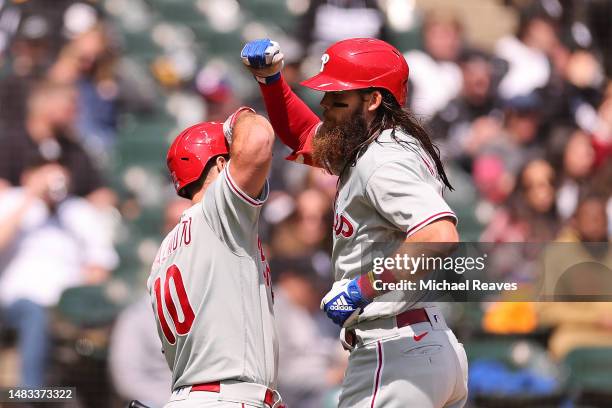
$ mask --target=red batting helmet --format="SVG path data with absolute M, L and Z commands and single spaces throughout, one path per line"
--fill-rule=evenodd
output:
M 392 93 L 396 100 L 401 106 L 405 105 L 409 67 L 404 57 L 396 48 L 381 40 L 369 38 L 355 38 L 337 42 L 328 48 L 321 58 L 322 62 L 320 73 L 300 84 L 319 91 L 339 91 L 361 89 L 373 87 L 385 88 Z
M 197 180 L 201 175 L 209 160 L 216 156 L 220 155 L 229 154 L 229 148 L 223 133 L 223 124 L 215 122 L 203 122 L 190 127 L 181 132 L 175 139 L 169 149 L 167 155 L 167 166 L 169 170 L 176 190 L 179 196 L 185 197 L 182 189 L 189 184 Z

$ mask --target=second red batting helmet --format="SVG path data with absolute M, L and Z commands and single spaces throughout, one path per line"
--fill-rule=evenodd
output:
M 229 154 L 229 148 L 223 133 L 223 124 L 215 122 L 203 122 L 190 127 L 181 132 L 175 139 L 168 150 L 167 157 L 167 166 L 169 170 L 176 190 L 179 196 L 185 197 L 183 188 L 194 181 L 198 180 L 210 159 L 219 155 Z
M 404 57 L 396 48 L 381 40 L 369 38 L 355 38 L 337 42 L 328 48 L 322 57 L 320 73 L 300 84 L 319 91 L 339 91 L 361 89 L 373 87 L 385 88 L 392 93 L 396 100 L 401 106 L 405 105 L 409 70 L 408 65 Z

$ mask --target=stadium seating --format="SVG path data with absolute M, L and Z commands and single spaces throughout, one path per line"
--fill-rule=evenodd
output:
M 612 348 L 604 347 L 585 347 L 572 350 L 565 358 L 565 362 L 571 370 L 570 382 L 572 386 L 576 387 L 592 389 L 606 389 L 612 391 Z

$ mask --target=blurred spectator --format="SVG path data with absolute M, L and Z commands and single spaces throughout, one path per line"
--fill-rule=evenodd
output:
M 90 4 L 75 1 L 64 12 L 62 32 L 69 39 L 61 50 L 57 59 L 49 69 L 48 77 L 51 81 L 75 85 L 78 92 L 79 107 L 75 124 L 75 129 L 84 146 L 94 158 L 100 167 L 107 167 L 117 136 L 119 110 L 146 113 L 150 112 L 157 96 L 152 88 L 152 79 L 148 78 L 128 61 L 120 58 L 117 45 L 110 26 L 99 11 Z
M 0 125 L 4 128 L 11 128 L 21 123 L 25 117 L 27 95 L 32 81 L 42 76 L 52 60 L 52 54 L 50 36 L 50 23 L 44 15 L 30 15 L 24 17 L 19 24 L 19 28 L 10 46 L 11 61 L 10 74 L 0 80 Z
M 0 21 L 0 30 L 10 34 L 14 33 L 13 27 L 17 28 L 16 36 L 20 35 L 24 28 L 24 23 L 32 16 L 43 17 L 46 23 L 47 35 L 49 46 L 51 50 L 51 55 L 55 55 L 61 46 L 63 38 L 62 28 L 63 24 L 63 17 L 65 10 L 76 0 L 54 0 L 51 8 L 48 2 L 40 1 L 34 1 L 24 0 L 20 1 L 1 2 L 0 11 Z M 28 27 L 28 30 L 41 27 L 37 23 L 32 27 Z M 15 40 L 14 36 L 11 40 Z
M 170 232 L 176 225 L 179 221 L 181 217 L 183 212 L 188 209 L 191 205 L 189 200 L 174 198 L 170 202 L 166 204 L 164 212 L 163 224 L 162 231 L 162 236 L 163 236 Z
M 162 348 L 157 332 L 149 295 L 145 294 L 121 313 L 114 326 L 109 351 L 109 368 L 114 387 L 119 395 L 126 401 L 136 399 L 151 407 L 161 407 L 165 405 L 169 398 L 171 391 L 171 372 L 163 355 Z
M 86 284 L 98 284 L 107 279 L 109 273 L 117 264 L 117 255 L 99 222 L 98 211 L 85 200 L 69 196 L 70 173 L 63 167 L 54 163 L 37 162 L 25 170 L 22 177 L 23 188 L 15 187 L 0 192 L 0 287 L 0 298 L 5 322 L 16 330 L 19 338 L 19 351 L 22 358 L 22 386 L 38 387 L 45 384 L 45 371 L 49 348 L 48 319 L 48 308 L 56 304 L 63 290 L 71 286 Z
M 500 102 L 497 98 L 493 63 L 490 56 L 480 51 L 472 50 L 463 53 L 460 59 L 460 65 L 463 78 L 461 93 L 452 100 L 439 112 L 435 115 L 429 124 L 432 130 L 432 136 L 441 142 L 441 147 L 444 159 L 457 161 L 466 172 L 471 172 L 473 147 L 479 144 L 479 140 L 487 140 L 500 132 L 502 112 Z
M 569 224 L 562 230 L 556 240 L 559 242 L 609 242 L 608 222 L 608 218 L 606 210 L 607 202 L 609 198 L 596 194 L 586 193 L 583 197 L 574 212 Z
M 113 331 L 109 349 L 109 364 L 110 374 L 115 388 L 120 396 L 127 401 L 135 399 L 153 407 L 162 407 L 168 401 L 171 390 L 171 378 L 172 374 L 162 352 L 162 346 L 157 332 L 157 328 L 149 295 L 146 293 L 123 311 L 117 319 Z M 179 221 L 183 212 L 191 206 L 190 201 L 185 199 L 172 199 L 165 207 L 162 231 L 165 235 L 174 228 Z
M 595 194 L 587 194 L 581 200 L 571 224 L 557 240 L 563 242 L 576 242 L 576 244 L 564 245 L 563 254 L 553 257 L 553 261 L 547 265 L 547 271 L 553 263 L 552 269 L 560 275 L 555 283 L 555 294 L 563 297 L 567 296 L 570 300 L 587 300 L 592 297 L 596 300 L 600 300 L 602 296 L 608 300 L 612 291 L 612 277 L 609 266 L 612 259 L 612 251 L 608 245 L 609 239 L 607 227 L 606 198 Z
M 318 251 L 327 249 L 324 245 L 328 236 L 328 232 L 331 228 L 330 221 L 330 203 L 324 194 L 317 190 L 309 189 L 299 194 L 296 200 L 294 213 L 289 217 L 274 227 L 270 242 L 272 255 L 276 257 L 291 258 L 307 257 Z
M 538 317 L 542 326 L 547 327 L 552 326 L 554 331 L 549 341 L 549 347 L 551 354 L 559 361 L 572 350 L 579 347 L 612 347 L 612 303 L 608 302 L 548 302 L 537 304 L 539 311 Z
M 483 200 L 482 204 L 487 204 L 486 207 L 496 206 L 504 203 L 514 188 L 516 175 L 510 172 L 504 163 L 503 159 L 495 155 L 481 155 L 474 164 L 472 173 L 473 181 L 480 195 Z M 490 209 L 486 208 L 483 221 L 488 223 L 492 217 Z
M 596 114 L 596 109 L 601 99 L 601 88 L 604 81 L 603 70 L 601 65 L 594 53 L 581 49 L 572 50 L 566 45 L 559 43 L 553 49 L 551 59 L 553 68 L 548 85 L 539 91 L 547 103 L 544 107 L 543 114 L 544 121 L 552 125 L 578 126 L 589 133 L 593 131 L 597 123 L 593 119 Z
M 463 46 L 463 27 L 457 16 L 445 11 L 434 10 L 429 12 L 425 18 L 422 29 L 423 43 L 423 51 L 415 50 L 406 53 L 405 57 L 410 67 L 409 86 L 408 92 L 412 111 L 418 116 L 423 116 L 429 119 L 448 104 L 452 99 L 458 95 L 462 87 L 462 80 L 461 71 L 457 63 Z
M 211 121 L 224 122 L 240 105 L 240 101 L 234 90 L 231 82 L 222 65 L 214 64 L 211 63 L 204 67 L 196 76 L 196 88 L 206 102 L 206 121 Z
M 595 149 L 595 166 L 599 167 L 612 160 L 612 80 L 609 80 L 604 97 L 597 111 L 597 116 L 594 120 L 595 124 L 592 131 L 593 139 L 593 145 Z
M 556 295 L 576 294 L 586 300 L 591 296 L 605 296 L 608 300 L 612 287 L 612 278 L 609 274 L 609 269 L 603 268 L 604 276 L 593 265 L 612 265 L 612 251 L 609 246 L 609 235 L 607 230 L 606 197 L 588 194 L 580 201 L 570 224 L 556 240 L 564 244 L 552 244 L 548 254 L 547 271 L 554 271 L 559 274 L 555 290 Z M 554 331 L 549 341 L 550 351 L 558 360 L 575 348 L 587 346 L 612 346 L 612 302 L 574 302 L 570 303 L 554 302 L 538 304 L 539 317 L 542 325 L 553 327 Z
M 608 160 L 599 167 L 593 176 L 591 183 L 591 186 L 593 193 L 607 198 L 606 211 L 608 219 L 608 236 L 612 238 L 612 183 L 609 182 L 612 180 L 612 160 Z
M 330 204 L 334 202 L 337 190 L 338 177 L 330 174 L 326 172 L 321 169 L 312 167 L 314 168 L 310 168 L 307 177 L 307 187 L 315 189 L 320 191 L 324 193 Z
M 72 177 L 71 184 L 71 193 L 80 196 L 86 196 L 101 188 L 103 184 L 99 172 L 94 166 L 89 157 L 75 138 L 72 128 L 77 110 L 77 95 L 73 86 L 46 82 L 36 86 L 28 97 L 26 119 L 24 123 L 17 127 L 8 129 L 0 135 L 0 179 L 13 185 L 18 186 L 25 164 L 40 156 L 47 160 L 58 161 L 68 169 Z
M 535 159 L 528 162 L 518 174 L 516 186 L 508 201 L 508 205 L 498 210 L 482 235 L 480 241 L 487 242 L 546 242 L 554 238 L 559 227 L 559 221 L 557 217 L 555 206 L 555 171 L 547 161 L 540 159 Z
M 316 275 L 292 259 L 286 262 L 276 262 L 273 267 L 278 280 L 274 289 L 275 297 L 275 319 L 280 340 L 279 347 L 279 390 L 285 403 L 292 408 L 317 408 L 323 406 L 323 400 L 330 391 L 341 383 L 347 363 L 348 353 L 343 351 L 336 336 L 330 337 L 321 326 L 322 322 L 318 320 L 320 300 L 323 294 Z
M 525 197 L 510 197 L 511 193 L 515 188 L 518 173 L 526 161 L 541 155 L 541 149 L 536 138 L 540 123 L 541 99 L 536 93 L 525 96 L 521 96 L 510 99 L 504 103 L 504 120 L 501 129 L 498 121 L 493 117 L 481 117 L 473 121 L 461 150 L 463 154 L 460 163 L 465 166 L 471 162 L 473 182 L 484 200 L 478 205 L 477 216 L 482 223 L 489 224 L 486 229 L 501 227 L 498 233 L 502 235 L 502 230 L 510 225 L 504 225 L 505 212 L 495 213 L 495 208 L 510 198 L 510 206 L 520 205 Z M 517 237 L 508 241 L 523 242 Z
M 313 0 L 309 2 L 309 7 L 302 19 L 297 37 L 302 41 L 303 47 L 309 55 L 321 55 L 328 46 L 337 41 L 344 39 L 358 37 L 371 37 L 385 39 L 385 17 L 375 0 Z
M 82 31 L 74 33 L 74 37 L 63 48 L 57 60 L 50 69 L 48 75 L 50 80 L 59 83 L 74 84 L 78 92 L 78 109 L 75 125 L 79 137 L 83 139 L 83 144 L 91 154 L 98 156 L 108 154 L 116 139 L 119 89 L 114 66 L 116 58 L 113 54 L 106 27 L 93 16 L 92 26 L 80 27 Z M 70 16 L 71 7 L 66 14 Z
M 589 186 L 589 179 L 594 168 L 595 156 L 595 152 L 592 145 L 591 137 L 581 130 L 574 130 L 566 141 L 562 159 L 562 170 L 558 189 L 556 202 L 559 213 L 562 219 L 568 219 L 575 211 L 579 196 L 581 196 Z
M 538 132 L 541 122 L 541 112 L 542 100 L 537 94 L 533 93 L 528 95 L 515 97 L 505 102 L 504 117 L 504 124 L 497 135 L 494 131 L 498 129 L 496 121 L 489 119 L 478 119 L 472 127 L 472 132 L 466 144 L 465 149 L 469 154 L 477 156 L 481 153 L 495 155 L 503 159 L 504 165 L 512 174 L 516 174 L 526 160 L 541 154 L 541 149 L 538 143 Z
M 51 24 L 46 16 L 42 14 L 31 14 L 23 17 L 19 23 L 19 28 L 11 44 L 11 71 L 17 77 L 25 78 L 40 77 L 52 61 Z
M 507 99 L 522 95 L 528 94 L 539 88 L 544 87 L 548 82 L 551 75 L 551 70 L 548 58 L 558 43 L 555 21 L 549 16 L 543 13 L 523 13 L 516 36 L 508 36 L 499 40 L 496 46 L 496 55 L 509 63 L 509 70 L 500 84 L 499 92 L 502 97 Z
M 612 28 L 609 22 L 609 16 L 612 15 L 612 3 L 605 0 L 594 0 L 585 4 L 589 7 L 587 25 L 593 33 L 596 45 L 604 51 L 603 53 L 606 72 L 608 77 L 612 77 L 612 54 L 609 52 L 605 52 L 606 49 L 609 45 L 609 40 L 612 34 Z

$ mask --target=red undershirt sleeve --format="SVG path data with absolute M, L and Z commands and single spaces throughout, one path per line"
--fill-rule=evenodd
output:
M 312 139 L 320 123 L 318 116 L 310 110 L 306 104 L 293 92 L 282 76 L 279 80 L 269 85 L 263 84 L 259 84 L 271 124 L 282 142 L 294 151 L 286 159 L 313 166 L 318 166 L 313 162 L 312 155 Z

